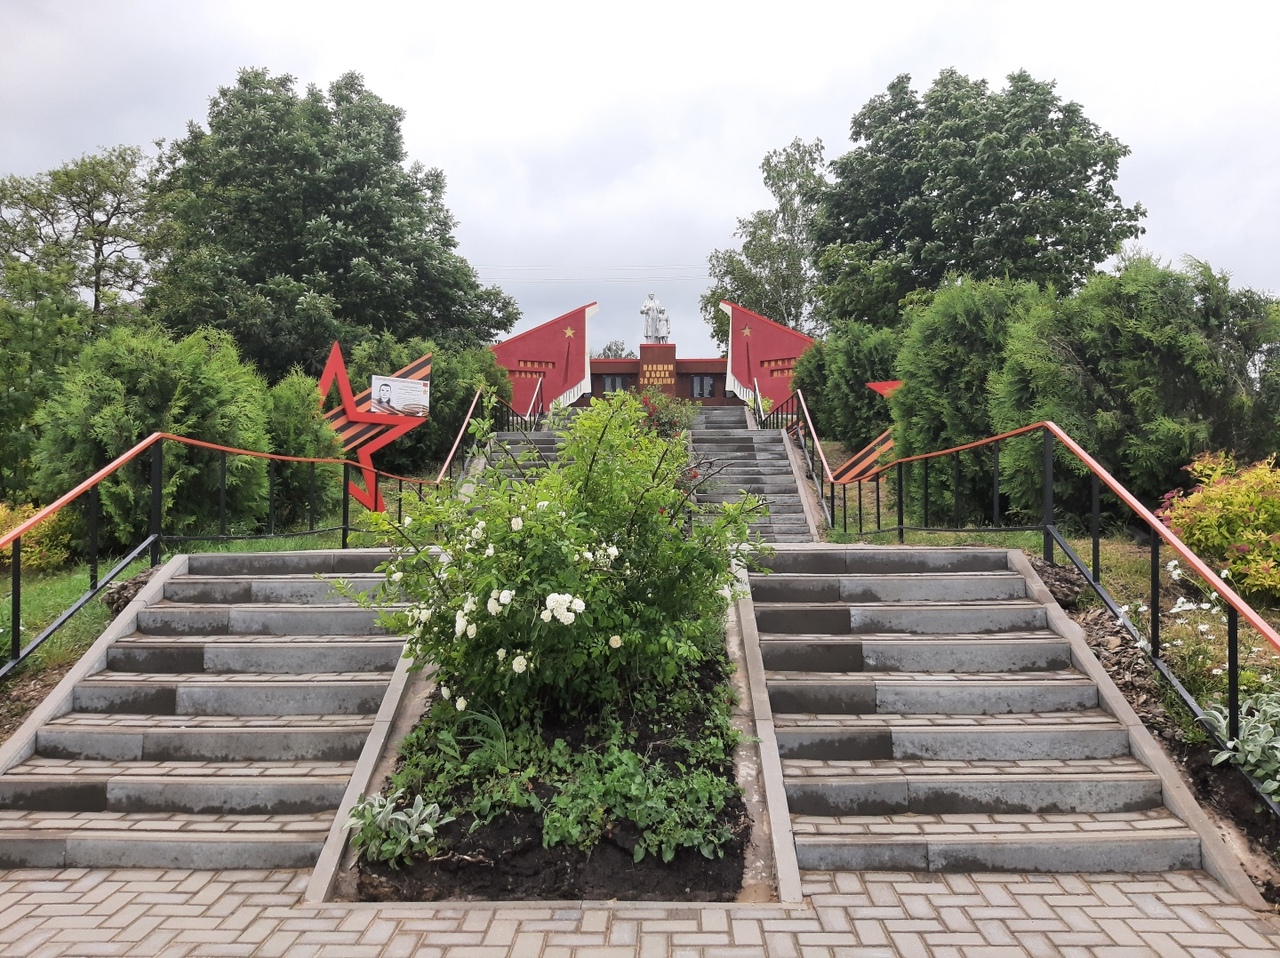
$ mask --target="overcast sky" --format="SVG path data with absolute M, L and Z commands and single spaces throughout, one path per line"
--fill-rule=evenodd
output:
M 1148 209 L 1142 247 L 1172 262 L 1190 254 L 1232 273 L 1239 284 L 1276 292 L 1280 226 L 1280 4 L 1259 2 L 1190 6 L 1137 2 L 860 2 L 764 4 L 700 2 L 592 3 L 331 2 L 320 0 L 0 0 L 0 175 L 37 173 L 103 147 L 181 136 L 188 120 L 204 121 L 208 98 L 247 65 L 325 85 L 348 70 L 362 73 L 370 90 L 407 113 L 404 129 L 410 158 L 444 169 L 462 255 L 520 301 L 524 329 L 595 299 L 602 305 L 590 332 L 593 349 L 616 337 L 635 347 L 642 331 L 639 307 L 650 290 L 668 307 L 681 357 L 716 354 L 697 307 L 709 251 L 732 244 L 736 219 L 770 204 L 757 167 L 767 150 L 821 136 L 829 159 L 848 150 L 848 119 L 904 71 L 921 91 L 947 66 L 1000 88 L 1011 71 L 1057 81 L 1059 94 L 1133 149 L 1120 168 L 1119 195 Z

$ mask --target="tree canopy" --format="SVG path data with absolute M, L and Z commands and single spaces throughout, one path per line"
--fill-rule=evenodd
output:
M 245 356 L 274 381 L 296 363 L 315 375 L 335 338 L 353 342 L 385 330 L 400 339 L 428 337 L 438 344 L 477 345 L 512 327 L 519 314 L 513 300 L 495 287 L 482 287 L 474 269 L 456 252 L 455 221 L 443 203 L 445 179 L 441 170 L 405 164 L 401 111 L 367 90 L 360 75 L 347 73 L 324 90 L 312 85 L 299 95 L 293 77 L 250 68 L 211 99 L 206 128 L 191 122 L 185 137 L 170 145 L 161 158 L 157 199 L 174 224 L 173 249 L 148 299 L 159 318 L 176 331 L 187 332 L 206 325 L 231 331 Z
M 146 163 L 141 149 L 121 145 L 98 154 L 87 155 L 48 172 L 29 177 L 11 176 L 0 180 L 0 253 L 15 263 L 31 264 L 58 277 L 64 286 L 87 302 L 96 316 L 132 303 L 142 295 L 149 273 L 147 255 L 157 254 L 156 229 L 147 207 L 148 192 Z
M 914 290 L 934 290 L 948 273 L 1030 281 L 1069 292 L 1125 241 L 1141 234 L 1142 205 L 1124 206 L 1113 188 L 1120 161 L 1130 149 L 1087 118 L 1078 102 L 1064 102 L 1054 91 L 1054 83 L 1036 80 L 1024 71 L 1009 75 L 1006 89 L 992 92 L 985 80 L 974 81 L 948 68 L 922 96 L 910 88 L 910 76 L 902 74 L 854 115 L 850 127 L 854 148 L 830 164 L 833 182 L 820 188 L 812 235 L 822 271 L 820 294 L 832 317 L 884 323 L 898 320 L 901 300 Z
M 806 333 L 815 333 L 814 290 L 816 275 L 809 253 L 811 223 L 815 208 L 814 197 L 822 184 L 823 145 L 819 138 L 808 144 L 797 137 L 785 148 L 768 152 L 761 164 L 765 185 L 776 199 L 776 208 L 755 211 L 750 217 L 740 218 L 734 236 L 742 241 L 741 249 L 714 250 L 707 259 L 713 285 L 699 299 L 703 318 L 712 326 L 712 335 L 724 348 L 728 341 L 728 319 L 718 307 L 726 299 Z

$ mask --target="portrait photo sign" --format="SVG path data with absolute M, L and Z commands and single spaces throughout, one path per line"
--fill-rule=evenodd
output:
M 430 381 L 377 376 L 372 376 L 371 381 L 371 412 L 422 417 L 428 416 L 430 401 Z

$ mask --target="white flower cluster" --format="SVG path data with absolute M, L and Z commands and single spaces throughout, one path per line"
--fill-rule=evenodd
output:
M 455 708 L 459 711 L 465 711 L 467 704 L 467 700 L 464 696 L 460 695 L 454 700 Z M 441 698 L 447 701 L 451 698 L 452 693 L 448 686 L 441 685 L 440 690 Z
M 570 594 L 551 593 L 546 600 L 545 607 L 540 616 L 543 622 L 550 622 L 553 617 L 563 624 L 570 625 L 575 621 L 576 614 L 584 611 L 586 605 L 581 598 L 575 597 Z
M 419 626 L 427 624 L 431 619 L 434 611 L 431 606 L 419 605 L 408 609 L 406 614 L 408 621 L 411 626 Z
M 499 591 L 495 589 L 491 593 L 486 605 L 487 610 L 490 615 L 496 616 L 502 613 L 507 606 L 512 602 L 514 595 L 513 591 L 508 589 Z
M 485 520 L 482 519 L 477 522 L 476 526 L 471 529 L 469 535 L 472 540 L 479 540 L 484 537 L 486 524 Z
M 574 562 L 585 562 L 589 564 L 595 564 L 602 568 L 608 568 L 620 554 L 619 549 L 613 544 L 601 544 L 594 550 L 584 550 L 573 555 Z

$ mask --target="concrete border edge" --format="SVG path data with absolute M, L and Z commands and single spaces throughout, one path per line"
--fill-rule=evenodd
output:
M 380 758 L 386 747 L 388 738 L 408 684 L 412 660 L 402 655 L 398 661 L 380 707 L 330 827 L 329 833 L 313 868 L 302 900 L 310 905 L 327 902 L 335 885 L 343 854 L 347 846 L 348 833 L 344 826 L 352 808 L 362 795 L 366 794 Z
M 779 901 L 784 904 L 803 902 L 804 898 L 789 814 L 781 763 L 778 750 L 755 619 L 753 602 L 749 594 L 736 602 L 735 609 L 742 636 L 747 670 L 747 685 L 751 698 L 751 710 L 759 742 L 760 770 L 764 785 L 765 801 L 773 847 L 775 871 Z

